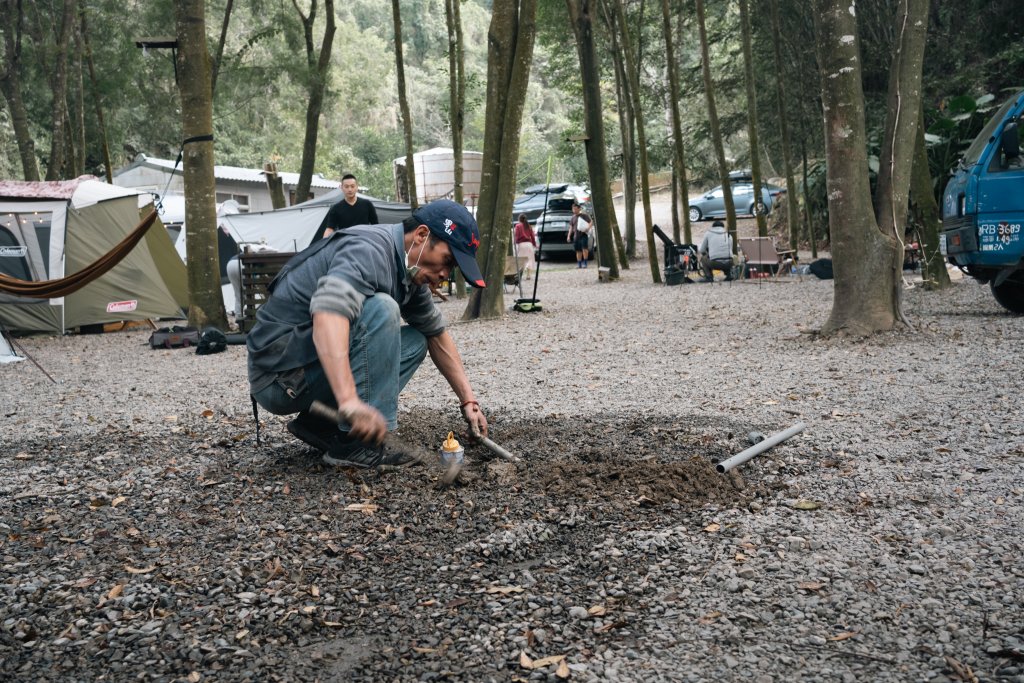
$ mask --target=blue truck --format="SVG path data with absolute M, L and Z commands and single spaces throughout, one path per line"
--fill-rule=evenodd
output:
M 988 122 L 964 154 L 945 189 L 942 208 L 943 226 L 940 236 L 940 250 L 949 261 L 982 283 L 988 283 L 997 302 L 1010 312 L 1024 314 L 1024 174 L 1024 160 L 1021 156 L 1019 126 L 1024 110 L 1024 90 L 1005 103 Z

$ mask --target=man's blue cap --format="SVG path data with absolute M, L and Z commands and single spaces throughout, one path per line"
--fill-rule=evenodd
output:
M 474 287 L 481 288 L 486 286 L 479 269 L 475 256 L 480 243 L 480 235 L 478 226 L 474 218 L 465 207 L 451 200 L 441 199 L 422 206 L 413 212 L 413 217 L 419 225 L 426 225 L 432 234 L 447 242 L 465 279 Z

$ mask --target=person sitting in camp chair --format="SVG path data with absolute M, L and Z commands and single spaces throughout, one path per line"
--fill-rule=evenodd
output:
M 733 258 L 732 237 L 727 234 L 724 224 L 720 221 L 715 221 L 703 238 L 698 249 L 700 266 L 704 275 L 702 282 L 714 282 L 713 270 L 718 269 L 724 272 L 726 281 L 732 281 Z

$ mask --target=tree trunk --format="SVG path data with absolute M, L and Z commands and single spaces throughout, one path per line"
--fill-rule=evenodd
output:
M 283 187 L 283 180 L 278 172 L 276 163 L 270 162 L 264 163 L 264 174 L 270 196 L 273 210 L 285 208 L 287 203 Z
M 617 110 L 620 122 L 620 133 L 622 148 L 622 161 L 623 173 L 622 177 L 625 226 L 626 231 L 624 252 L 620 253 L 620 265 L 626 268 L 627 259 L 636 257 L 636 223 L 635 219 L 636 199 L 636 148 L 633 123 L 634 119 L 628 81 L 626 76 L 617 34 L 614 28 L 614 23 L 609 16 L 606 2 L 602 2 L 602 10 L 605 24 L 612 41 L 612 51 L 611 56 L 614 68 L 617 100 Z
M 334 4 L 334 0 L 325 0 L 325 30 L 318 56 L 313 41 L 313 29 L 316 13 L 317 1 L 313 0 L 308 18 L 302 11 L 295 0 L 291 2 L 300 16 L 304 31 L 307 67 L 307 86 L 309 97 L 306 108 L 304 142 L 299 177 L 295 190 L 297 203 L 308 200 L 315 163 L 319 123 L 330 65 L 331 54 L 336 27 Z
M 830 316 L 821 331 L 826 335 L 842 332 L 859 336 L 893 328 L 898 317 L 892 293 L 897 283 L 893 263 L 899 246 L 893 236 L 879 231 L 872 209 L 867 165 L 864 108 L 856 17 L 848 11 L 848 0 L 816 0 L 815 19 L 824 119 L 827 168 L 827 187 L 834 274 L 834 300 Z
M 223 55 L 226 42 L 226 38 L 232 13 L 234 0 L 227 0 L 222 21 L 220 35 L 215 54 L 212 61 L 211 86 L 211 93 L 216 93 L 216 86 L 223 60 Z
M 802 206 L 803 220 L 805 225 L 805 229 L 810 245 L 812 259 L 818 259 L 817 242 L 817 231 L 812 223 L 808 203 L 809 188 L 808 187 L 808 167 L 806 147 L 806 138 L 804 135 L 801 140 L 802 170 L 802 195 L 803 199 Z M 792 194 L 787 190 L 787 206 L 791 205 L 793 201 Z
M 801 209 L 801 219 L 803 226 L 803 232 L 809 242 L 812 259 L 818 259 L 817 240 L 818 231 L 812 222 L 808 199 L 809 193 L 807 149 L 808 145 L 809 135 L 806 124 L 808 117 L 805 110 L 810 98 L 805 88 L 805 83 L 802 79 L 799 83 L 800 97 L 800 151 L 802 163 L 801 196 L 799 200 L 795 198 L 795 188 L 792 192 L 787 188 L 786 198 L 787 210 L 794 205 L 799 205 Z
M 529 78 L 536 31 L 536 0 L 494 0 L 488 34 L 488 61 L 481 191 L 476 217 L 481 231 L 481 242 L 477 256 L 485 279 L 489 284 L 484 290 L 474 289 L 468 301 L 464 319 L 501 316 L 503 309 L 503 292 L 501 284 L 503 278 L 505 258 L 509 245 L 511 218 L 519 151 L 522 115 Z
M 21 82 L 21 40 L 23 32 L 24 14 L 21 0 L 0 0 L 0 9 L 8 21 L 3 32 L 4 40 L 4 59 L 0 75 L 0 86 L 11 114 L 12 123 L 21 161 L 24 180 L 29 181 L 40 181 L 40 175 L 35 153 L 35 147 L 29 124 L 28 115 L 22 95 Z
M 418 206 L 418 192 L 416 182 L 416 175 L 411 118 L 406 91 L 402 37 L 402 26 L 400 8 L 400 0 L 392 0 L 396 68 L 398 95 L 403 127 L 403 134 L 406 156 L 406 179 L 410 205 L 415 210 Z
M 798 226 L 792 197 L 795 193 L 795 186 L 792 161 L 790 154 L 791 145 L 787 121 L 786 100 L 785 87 L 780 38 L 780 26 L 778 10 L 778 0 L 770 0 L 770 6 L 772 26 L 772 37 L 776 75 L 779 123 L 783 150 L 784 169 L 786 177 L 787 203 L 787 218 L 789 234 L 790 248 L 796 250 L 798 243 Z
M 65 165 L 65 135 L 69 133 L 65 129 L 67 98 L 67 55 L 74 14 L 74 0 L 63 0 L 62 17 L 57 40 L 52 85 L 51 120 L 51 143 L 46 175 L 47 181 L 58 180 L 63 176 Z
M 464 64 L 460 10 L 459 4 L 462 0 L 446 0 L 446 17 L 448 33 L 449 80 L 449 122 L 451 130 L 454 161 L 453 174 L 454 178 L 453 197 L 456 202 L 462 204 L 464 200 L 463 175 L 464 170 L 463 157 L 463 146 L 465 87 Z
M 902 269 L 904 258 L 910 184 L 920 110 L 922 73 L 927 25 L 928 0 L 900 0 L 896 14 L 896 39 L 890 71 L 885 135 L 881 151 L 875 197 L 876 220 L 882 233 L 893 237 L 899 246 L 892 262 L 894 277 L 893 297 L 896 314 L 905 322 L 902 310 Z
M 609 0 L 613 5 L 624 61 L 624 65 L 635 118 L 641 182 L 641 198 L 643 203 L 648 256 L 653 283 L 661 283 L 661 278 L 658 251 L 654 236 L 650 192 L 648 155 L 643 112 L 641 104 L 639 76 L 632 49 L 621 0 Z
M 74 143 L 72 147 L 75 151 L 73 169 L 73 176 L 77 177 L 85 174 L 86 147 L 85 132 L 85 122 L 84 75 L 82 33 L 81 21 L 77 12 L 75 12 L 75 46 L 73 68 L 74 98 L 70 113 L 73 133 L 71 137 Z
M 925 149 L 923 107 L 919 107 L 919 115 L 912 172 L 910 196 L 912 210 L 917 224 L 920 228 L 920 244 L 922 252 L 922 271 L 925 287 L 929 289 L 943 289 L 950 286 L 949 274 L 939 247 L 939 238 L 941 219 L 933 190 L 927 154 Z
M 666 46 L 666 61 L 668 74 L 670 107 L 673 139 L 673 175 L 674 215 L 678 215 L 674 207 L 682 207 L 683 233 L 686 243 L 691 243 L 691 229 L 688 208 L 688 183 L 685 165 L 685 153 L 682 135 L 681 115 L 679 106 L 680 94 L 678 71 L 672 35 L 671 17 L 668 0 L 661 0 L 663 27 L 663 35 Z M 676 242 L 680 241 L 677 219 L 674 223 L 674 238 Z
M 454 184 L 453 191 L 454 201 L 464 204 L 464 171 L 463 146 L 465 111 L 465 71 L 461 19 L 460 0 L 445 0 L 449 48 L 450 122 L 454 162 L 453 167 Z M 455 295 L 457 299 L 465 299 L 465 279 L 458 270 L 455 275 Z
M 732 238 L 734 254 L 737 248 L 736 213 L 729 176 L 729 169 L 726 161 L 715 99 L 713 82 L 710 69 L 710 63 L 703 0 L 696 0 L 696 8 L 702 59 L 702 69 L 711 136 L 719 170 L 727 221 L 727 231 Z
M 753 193 L 755 205 L 755 211 L 758 233 L 759 237 L 768 237 L 766 214 L 767 208 L 763 203 L 762 194 L 763 183 L 761 174 L 758 138 L 758 120 L 756 108 L 756 98 L 751 41 L 750 15 L 748 5 L 748 0 L 739 0 L 745 74 L 746 95 L 748 112 L 748 133 L 751 161 L 751 170 L 754 189 Z M 793 212 L 797 210 L 795 203 L 790 202 L 789 211 Z
M 188 284 L 189 288 L 189 324 L 198 327 L 213 325 L 227 330 L 227 324 L 220 284 L 219 270 L 212 129 L 212 99 L 209 55 L 207 51 L 204 0 L 176 0 L 174 6 L 178 47 L 177 58 L 178 85 L 181 97 L 183 148 L 183 174 L 184 178 Z
M 610 280 L 618 280 L 619 272 L 613 231 L 617 223 L 614 212 L 607 167 L 606 149 L 602 114 L 603 110 L 600 86 L 599 67 L 593 33 L 593 14 L 594 6 L 590 0 L 566 0 L 576 42 L 580 64 L 586 136 L 585 146 L 597 232 L 599 265 L 609 269 Z
M 96 77 L 91 46 L 89 39 L 86 12 L 86 0 L 81 0 L 79 10 L 82 36 L 91 87 L 93 92 L 93 100 L 95 105 L 100 137 L 101 148 L 106 179 L 108 184 L 113 184 L 112 175 L 112 162 L 110 156 L 108 140 L 100 93 Z

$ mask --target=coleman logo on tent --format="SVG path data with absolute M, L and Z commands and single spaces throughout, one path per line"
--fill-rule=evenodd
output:
M 138 304 L 138 300 L 129 300 L 131 301 L 109 302 L 106 307 L 106 312 L 111 313 L 116 313 L 131 312 L 137 309 Z
M 23 246 L 5 246 L 0 248 L 0 257 L 24 257 L 27 252 L 27 247 Z

